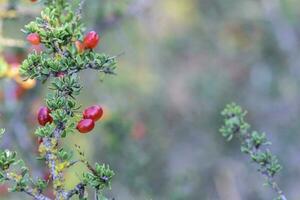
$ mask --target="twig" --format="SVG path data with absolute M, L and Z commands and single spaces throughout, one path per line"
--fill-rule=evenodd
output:
M 82 17 L 82 14 L 83 6 L 85 2 L 85 0 L 81 0 L 79 4 L 78 9 L 76 11 L 77 18 L 78 22 Z
M 51 200 L 51 199 L 45 196 L 39 192 L 38 191 L 38 190 L 31 188 L 28 186 L 27 187 L 21 190 L 21 192 L 23 192 L 29 195 L 30 196 L 35 198 L 35 200 Z M 5 174 L 5 177 L 7 181 L 11 181 L 17 183 L 17 181 L 12 177 L 10 175 L 7 171 Z
M 86 185 L 82 183 L 80 183 L 76 185 L 75 188 L 66 193 L 66 200 L 70 199 L 73 196 L 77 194 L 79 195 L 79 199 L 83 198 L 84 197 L 85 187 Z

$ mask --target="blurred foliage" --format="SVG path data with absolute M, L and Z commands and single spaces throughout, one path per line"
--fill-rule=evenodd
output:
M 105 119 L 96 128 L 93 134 L 85 136 L 74 136 L 66 142 L 71 148 L 75 143 L 87 150 L 86 155 L 92 159 L 106 162 L 117 172 L 110 196 L 119 199 L 200 199 L 217 199 L 232 200 L 251 199 L 262 200 L 271 198 L 273 194 L 261 186 L 261 180 L 248 160 L 237 151 L 238 143 L 234 142 L 228 145 L 218 133 L 222 120 L 219 114 L 226 103 L 234 101 L 249 111 L 249 121 L 257 129 L 268 133 L 268 137 L 273 143 L 273 149 L 283 166 L 282 173 L 278 181 L 286 193 L 288 199 L 299 199 L 299 180 L 300 172 L 298 154 L 300 108 L 299 104 L 300 62 L 298 54 L 300 46 L 298 0 L 264 0 L 253 1 L 213 0 L 162 0 L 129 1 L 87 0 L 84 9 L 84 17 L 89 27 L 93 26 L 102 34 L 99 50 L 114 54 L 125 52 L 119 59 L 121 68 L 117 70 L 117 77 L 100 82 L 105 78 L 83 72 L 85 89 L 81 97 L 82 107 L 97 102 L 105 106 Z M 20 38 L 22 34 L 17 32 L 15 27 L 30 21 L 25 17 L 16 21 L 7 21 L 6 34 L 13 34 Z M 68 177 L 70 188 L 77 177 Z M 77 167 L 73 169 L 80 172 L 81 167 Z

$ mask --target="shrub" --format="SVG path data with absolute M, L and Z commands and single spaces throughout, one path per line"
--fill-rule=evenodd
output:
M 109 74 L 113 74 L 116 66 L 115 57 L 108 56 L 104 54 L 99 54 L 94 51 L 99 41 L 99 35 L 94 32 L 87 33 L 85 39 L 83 33 L 83 25 L 81 22 L 81 13 L 83 1 L 75 11 L 71 4 L 66 0 L 46 0 L 44 9 L 42 10 L 41 15 L 27 25 L 22 31 L 26 34 L 28 42 L 36 44 L 40 43 L 45 47 L 45 51 L 32 53 L 24 60 L 19 70 L 22 76 L 27 80 L 37 80 L 43 82 L 50 82 L 49 91 L 45 99 L 45 106 L 40 110 L 38 118 L 41 126 L 35 131 L 35 135 L 40 138 L 39 151 L 39 159 L 44 161 L 49 169 L 50 173 L 50 179 L 36 178 L 31 177 L 29 170 L 21 159 L 18 159 L 16 152 L 8 150 L 0 150 L 0 183 L 6 182 L 10 183 L 10 191 L 15 192 L 23 192 L 38 200 L 50 200 L 43 192 L 52 183 L 53 189 L 54 199 L 65 200 L 76 196 L 80 199 L 88 199 L 88 187 L 95 191 L 96 198 L 102 195 L 103 189 L 110 187 L 112 177 L 114 176 L 114 172 L 110 169 L 108 165 L 96 163 L 93 165 L 86 160 L 83 153 L 78 146 L 76 148 L 80 155 L 80 159 L 76 160 L 72 159 L 72 154 L 64 149 L 63 140 L 73 133 L 84 129 L 85 133 L 90 131 L 94 128 L 81 123 L 84 121 L 89 121 L 93 124 L 95 123 L 93 119 L 82 119 L 79 103 L 76 101 L 76 97 L 82 89 L 80 81 L 79 72 L 86 70 L 94 70 L 100 73 Z M 83 163 L 87 170 L 82 174 L 81 181 L 72 190 L 66 190 L 65 185 L 64 171 L 76 164 Z M 1 135 L 5 132 L 1 129 Z M 80 50 L 77 45 L 80 44 Z

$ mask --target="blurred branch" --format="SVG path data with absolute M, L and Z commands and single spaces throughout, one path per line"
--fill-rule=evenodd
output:
M 76 11 L 77 19 L 78 21 L 81 20 L 82 16 L 82 12 L 83 6 L 85 2 L 85 0 L 81 0 L 78 7 Z
M 19 40 L 15 39 L 7 38 L 0 37 L 0 44 L 1 46 L 12 47 L 17 47 L 24 48 L 25 46 L 25 42 L 23 40 Z
M 1 5 L 0 8 L 0 18 L 16 18 L 20 16 L 26 15 L 27 16 L 35 16 L 40 13 L 40 9 L 31 9 L 33 8 L 29 6 L 27 7 L 25 6 L 19 7 L 16 9 L 10 9 L 6 6 Z

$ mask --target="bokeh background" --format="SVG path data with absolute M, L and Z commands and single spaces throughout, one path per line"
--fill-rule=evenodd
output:
M 85 0 L 84 15 L 87 31 L 93 29 L 100 33 L 102 39 L 98 51 L 114 55 L 122 54 L 119 58 L 117 76 L 105 77 L 89 72 L 81 74 L 84 89 L 79 99 L 83 107 L 97 103 L 105 106 L 105 117 L 92 133 L 87 135 L 75 134 L 63 142 L 71 148 L 76 144 L 80 145 L 90 160 L 108 163 L 116 173 L 111 190 L 106 193 L 111 198 L 126 200 L 147 200 L 151 199 L 166 200 L 257 200 L 273 199 L 274 193 L 268 188 L 263 186 L 264 179 L 258 174 L 248 158 L 241 154 L 238 141 L 227 143 L 218 131 L 222 123 L 220 112 L 228 102 L 236 102 L 249 111 L 247 118 L 254 130 L 265 131 L 273 144 L 271 148 L 278 157 L 284 168 L 277 179 L 289 200 L 300 200 L 300 159 L 299 155 L 300 81 L 300 5 L 298 0 L 115 0 Z M 47 91 L 47 86 L 40 83 L 30 90 L 23 91 L 19 98 L 15 81 L 3 78 L 0 82 L 2 94 L 0 126 L 5 127 L 10 135 L 5 137 L 3 147 L 9 146 L 19 149 L 27 162 L 33 166 L 33 174 L 46 174 L 40 168 L 41 164 L 34 160 L 36 144 L 33 132 L 37 125 L 35 114 L 38 107 L 43 104 L 43 97 Z M 17 3 L 20 10 L 33 9 L 28 13 L 24 12 L 20 17 L 2 20 L 3 36 L 22 40 L 26 38 L 18 31 L 37 14 L 41 3 L 33 5 L 26 1 Z M 32 47 L 28 46 L 24 48 L 6 47 L 2 49 L 6 61 L 12 63 L 19 62 Z M 67 175 L 68 188 L 79 182 L 78 175 L 85 168 L 78 166 Z M 7 194 L 2 186 L 0 199 L 21 199 L 17 194 Z

